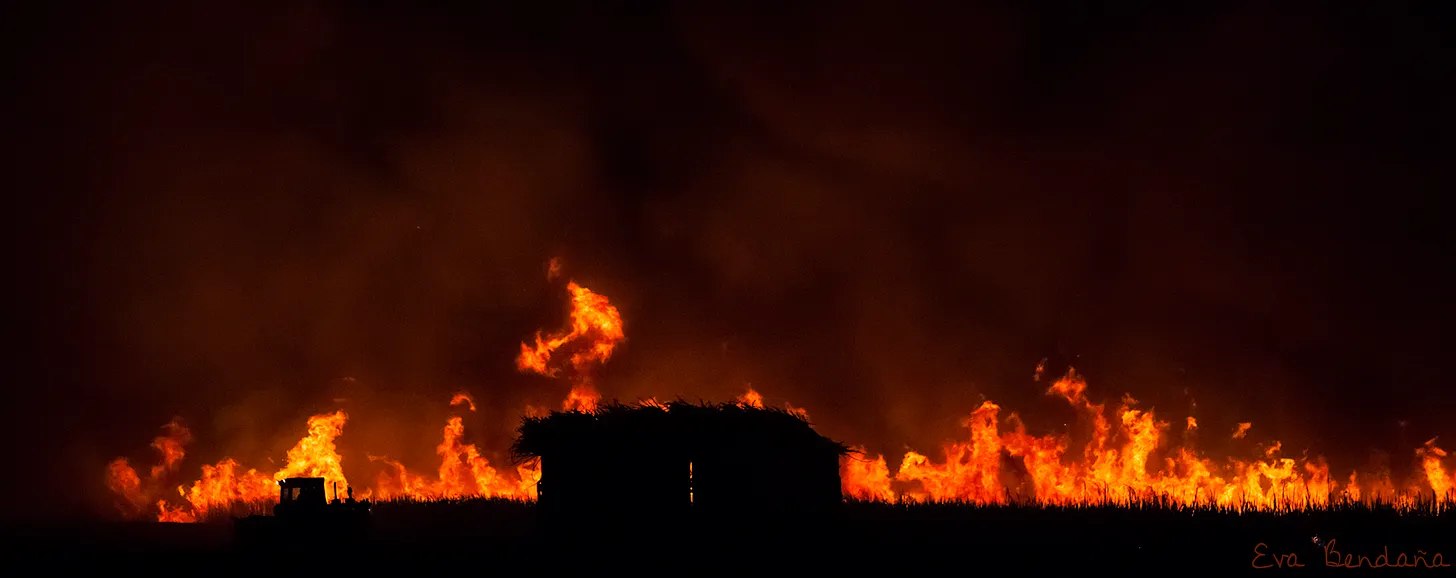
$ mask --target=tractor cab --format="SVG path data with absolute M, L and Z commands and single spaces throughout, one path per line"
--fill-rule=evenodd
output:
M 338 487 L 334 487 L 335 498 L 330 501 L 326 492 L 327 482 L 321 477 L 279 479 L 279 501 L 273 508 L 273 516 L 256 514 L 234 519 L 235 543 L 245 547 L 260 546 L 271 549 L 310 549 L 319 547 L 320 540 L 348 542 L 361 540 L 367 533 L 370 523 L 370 500 L 354 501 L 352 489 L 347 490 L 348 499 L 342 501 L 338 496 Z
M 275 515 L 284 516 L 301 513 L 322 511 L 327 505 L 327 499 L 325 491 L 325 478 L 319 477 L 309 478 L 289 478 L 279 481 L 280 494 L 279 501 L 275 508 Z

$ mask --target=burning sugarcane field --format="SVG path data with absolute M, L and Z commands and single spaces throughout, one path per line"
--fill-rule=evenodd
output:
M 1456 404 L 1449 380 L 1453 238 L 1440 210 L 1450 105 L 1433 83 L 1436 19 L 1418 9 L 1248 6 L 1174 9 L 972 4 L 510 2 L 423 6 L 315 2 L 199 5 L 166 1 L 152 6 L 8 7 L 21 24 L 16 163 L 19 334 L 10 410 L 12 504 L 0 508 L 17 554 L 53 571 L 270 573 L 478 571 L 556 575 L 802 572 L 842 575 L 957 571 L 1035 575 L 1372 571 L 1449 572 L 1456 559 Z

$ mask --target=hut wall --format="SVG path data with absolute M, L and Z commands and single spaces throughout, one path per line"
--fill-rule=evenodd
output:
M 695 455 L 693 463 L 695 507 L 711 512 L 729 513 L 737 511 L 786 510 L 797 511 L 830 507 L 842 501 L 839 473 L 838 455 L 832 452 L 809 452 L 786 448 L 767 447 L 755 448 L 737 447 L 731 451 L 707 452 Z
M 618 509 L 643 513 L 681 510 L 689 507 L 689 464 L 686 456 L 641 455 L 624 451 L 613 453 L 575 453 L 542 457 L 540 507 L 554 511 L 597 511 Z
M 734 515 L 772 510 L 801 512 L 831 507 L 841 502 L 838 447 L 813 433 L 806 424 L 775 421 L 777 417 L 690 409 L 685 413 L 611 414 L 587 421 L 566 422 L 560 436 L 535 445 L 542 459 L 539 505 L 543 512 L 615 514 L 598 519 L 619 519 L 620 515 L 635 516 L 688 511 Z

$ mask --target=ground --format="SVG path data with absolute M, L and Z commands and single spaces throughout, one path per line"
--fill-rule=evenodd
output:
M 1067 572 L 1115 569 L 1164 573 L 1173 569 L 1226 574 L 1258 570 L 1312 573 L 1348 571 L 1327 566 L 1327 560 L 1342 562 L 1345 554 L 1368 555 L 1372 564 L 1383 551 L 1392 565 L 1403 552 L 1409 561 L 1456 563 L 1456 517 L 1448 512 L 1410 517 L 1383 510 L 1318 511 L 1283 516 L 1120 508 L 1070 510 L 850 504 L 835 520 L 774 519 L 649 521 L 629 516 L 578 519 L 564 525 L 542 525 L 529 505 L 484 501 L 378 507 L 369 537 L 363 543 L 329 545 L 320 540 L 299 551 L 237 549 L 231 542 L 231 527 L 227 522 L 195 524 L 117 523 L 24 530 L 18 552 L 50 567 L 103 563 L 121 568 L 211 568 L 213 573 L 243 572 L 248 568 L 274 568 L 273 574 L 313 574 L 319 569 L 377 572 L 394 567 L 419 572 L 428 567 L 535 571 L 548 575 L 612 569 L 632 575 L 695 572 L 738 574 L 773 567 L 851 575 L 940 569 L 936 575 Z M 1424 566 L 1410 571 L 1445 573 Z

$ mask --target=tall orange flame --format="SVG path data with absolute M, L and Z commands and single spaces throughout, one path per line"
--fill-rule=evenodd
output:
M 567 287 L 571 302 L 570 324 L 567 329 L 545 338 L 537 331 L 533 346 L 522 342 L 516 362 L 518 370 L 553 377 L 559 376 L 561 369 L 560 363 L 552 363 L 555 353 L 571 344 L 574 351 L 569 358 L 569 365 L 572 369 L 572 389 L 563 405 L 564 409 L 590 411 L 595 409 L 600 399 L 587 370 L 608 360 L 619 343 L 626 338 L 620 312 L 603 296 L 574 282 L 569 282 Z M 548 278 L 554 278 L 561 273 L 559 262 L 553 259 Z
M 1448 496 L 1456 487 L 1456 472 L 1446 473 L 1441 463 L 1441 459 L 1447 456 L 1447 452 L 1435 445 L 1436 438 L 1432 438 L 1423 444 L 1423 447 L 1416 450 L 1417 455 L 1421 458 L 1422 467 L 1426 476 L 1427 481 L 1437 496 Z
M 436 481 L 429 481 L 420 476 L 410 474 L 403 464 L 384 457 L 371 456 L 371 460 L 385 462 L 393 471 L 380 473 L 376 490 L 370 494 L 381 499 L 403 498 L 422 499 L 458 498 L 467 496 L 482 497 L 494 497 L 535 500 L 535 483 L 539 478 L 539 460 L 530 460 L 517 467 L 515 480 L 500 473 L 480 453 L 474 444 L 463 444 L 464 430 L 463 419 L 457 416 L 449 418 L 443 432 L 443 440 L 435 449 L 441 460 Z M 468 405 L 471 411 L 475 411 L 473 400 L 467 393 L 459 393 L 452 398 L 450 406 Z
M 1071 433 L 1032 436 L 1016 412 L 1001 417 L 1001 406 L 987 399 L 965 417 L 966 439 L 942 445 L 943 461 L 908 450 L 892 473 L 884 456 L 871 456 L 861 447 L 841 462 L 842 493 L 849 498 L 872 500 L 959 500 L 994 505 L 1022 499 L 1047 504 L 1128 503 L 1151 496 L 1176 504 L 1213 504 L 1241 509 L 1292 509 L 1328 505 L 1333 499 L 1394 501 L 1397 505 L 1413 503 L 1411 496 L 1432 494 L 1443 505 L 1456 497 L 1456 475 L 1442 462 L 1450 456 L 1431 439 L 1415 451 L 1423 477 L 1399 488 L 1385 471 L 1356 473 L 1337 481 L 1323 458 L 1285 458 L 1279 440 L 1255 447 L 1254 458 L 1215 461 L 1202 455 L 1193 445 L 1201 425 L 1192 415 L 1179 419 L 1181 436 L 1170 436 L 1170 422 L 1127 395 L 1113 408 L 1089 401 L 1087 382 L 1072 368 L 1046 388 L 1045 394 L 1065 400 L 1091 433 L 1080 448 L 1074 447 Z M 118 498 L 117 509 L 127 517 L 154 516 L 158 521 L 193 522 L 242 508 L 264 507 L 277 499 L 277 480 L 296 476 L 323 477 L 329 493 L 349 489 L 336 443 L 348 418 L 342 410 L 309 417 L 306 435 L 287 452 L 285 465 L 271 475 L 242 465 L 231 457 L 201 468 L 200 478 L 168 495 L 167 478 L 179 469 L 193 434 L 176 418 L 150 444 L 160 455 L 148 478 L 141 477 L 126 458 L 113 459 L 106 467 L 106 485 Z M 465 419 L 458 415 L 447 418 L 436 453 L 440 461 L 433 475 L 412 474 L 401 462 L 369 454 L 369 462 L 382 465 L 373 488 L 364 488 L 363 498 L 441 499 L 479 496 L 535 501 L 541 461 L 529 460 L 508 471 L 498 470 L 473 443 L 466 443 Z M 548 337 L 537 331 L 533 346 L 522 343 L 516 361 L 518 370 L 558 378 L 565 370 L 573 386 L 562 404 L 565 409 L 593 410 L 601 396 L 591 384 L 590 370 L 606 362 L 626 336 L 619 311 L 605 297 L 569 281 L 570 326 Z M 746 407 L 766 408 L 764 396 L 749 384 L 736 401 Z M 449 407 L 478 410 L 471 395 L 461 391 L 450 398 Z M 1233 428 L 1232 439 L 1246 439 L 1253 425 L 1244 421 Z M 1034 370 L 1034 381 L 1045 383 L 1046 359 Z M 550 280 L 561 275 L 560 261 L 553 260 L 547 269 Z M 808 420 L 807 410 L 785 403 L 787 410 Z M 540 416 L 547 408 L 526 406 L 526 413 Z M 642 404 L 664 408 L 654 397 Z
M 325 479 L 326 494 L 331 499 L 339 497 L 334 495 L 336 483 L 339 491 L 347 490 L 348 484 L 342 470 L 341 459 L 336 449 L 335 440 L 341 433 L 348 416 L 342 411 L 331 414 L 316 415 L 308 419 L 308 435 L 299 441 L 287 454 L 288 464 L 273 476 L 274 480 L 281 480 L 292 477 L 321 477 Z

